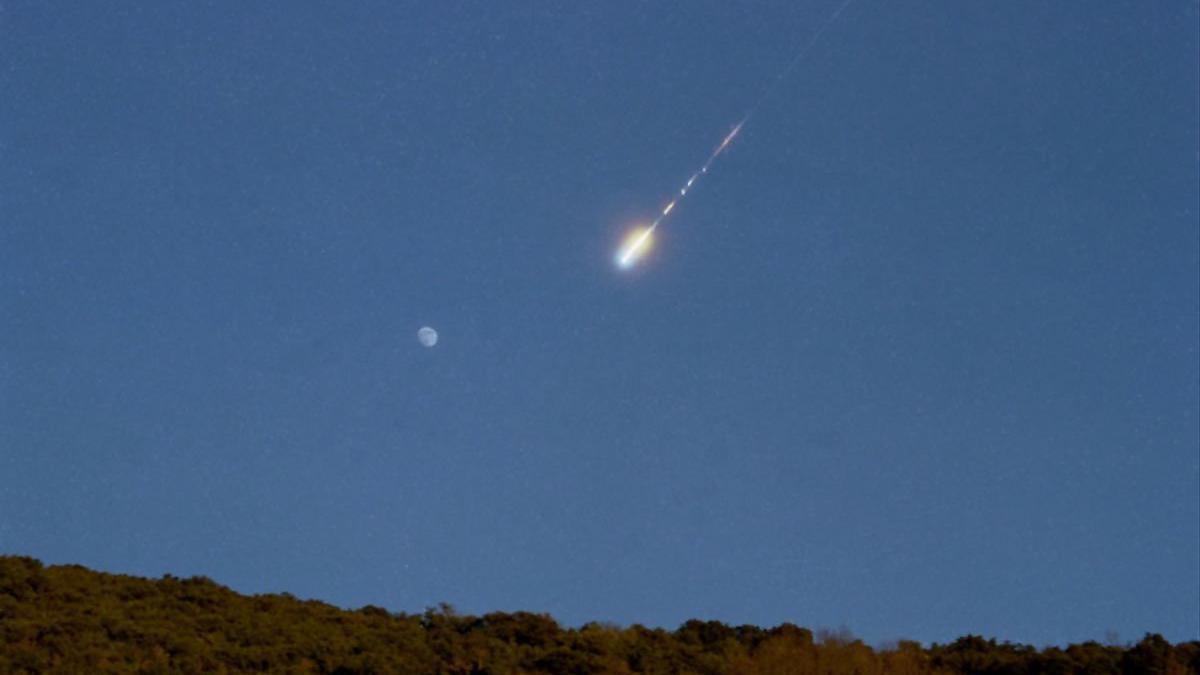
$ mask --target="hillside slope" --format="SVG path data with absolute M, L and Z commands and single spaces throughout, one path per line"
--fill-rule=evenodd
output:
M 315 601 L 302 601 L 287 594 L 245 596 L 204 578 L 179 579 L 168 575 L 156 580 L 95 572 L 79 566 L 45 566 L 32 558 L 0 556 L 0 672 L 28 673 L 143 672 L 228 673 L 237 672 L 356 673 L 772 673 L 880 674 L 885 673 L 1194 673 L 1200 671 L 1200 641 L 1172 645 L 1154 634 L 1127 648 L 1091 643 L 1041 650 L 968 636 L 948 645 L 927 647 L 909 641 L 879 651 L 846 636 L 826 635 L 815 641 L 811 631 L 788 624 L 769 629 L 690 620 L 675 631 L 594 624 L 567 630 L 545 615 L 517 612 L 462 617 L 446 606 L 417 615 L 395 614 L 370 606 L 351 611 Z

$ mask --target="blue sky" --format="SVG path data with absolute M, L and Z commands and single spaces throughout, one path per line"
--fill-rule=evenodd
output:
M 867 639 L 945 641 L 968 632 L 1040 644 L 1159 632 L 1174 640 L 1200 638 L 1200 42 L 1196 2 L 855 2 L 763 103 L 726 153 L 659 229 L 655 252 L 630 274 L 614 269 L 611 255 L 626 230 L 653 218 L 836 7 L 836 3 L 597 3 L 568 8 L 548 3 L 139 3 L 117 6 L 4 2 L 0 18 L 0 551 L 121 573 L 205 575 L 245 593 L 283 591 L 351 607 L 370 603 L 413 613 L 445 600 L 463 611 L 544 611 L 573 626 L 591 619 L 672 627 L 689 618 L 847 627 Z M 432 350 L 415 340 L 422 324 L 441 333 Z

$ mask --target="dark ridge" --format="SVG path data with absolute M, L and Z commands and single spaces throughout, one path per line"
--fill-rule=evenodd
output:
M 944 673 L 1120 673 L 1181 675 L 1200 672 L 1200 641 L 1173 644 L 1151 633 L 1134 645 L 1116 646 L 1093 642 L 1041 649 L 968 635 L 943 646 L 903 641 L 886 648 L 872 648 L 844 631 L 818 633 L 786 623 L 772 628 L 690 620 L 674 631 L 591 623 L 576 629 L 562 628 L 551 616 L 524 612 L 460 615 L 447 605 L 410 615 L 370 606 L 351 611 L 285 594 L 245 596 L 203 577 L 150 579 L 94 572 L 78 565 L 47 566 L 29 557 L 0 556 L 0 673 L 235 673 L 239 672 L 481 674 L 571 673 L 826 674 L 866 675 Z

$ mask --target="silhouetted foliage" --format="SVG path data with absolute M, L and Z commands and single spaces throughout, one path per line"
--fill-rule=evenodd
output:
M 593 622 L 576 629 L 562 628 L 551 616 L 524 612 L 461 616 L 447 604 L 413 616 L 368 605 L 352 612 L 285 594 L 244 596 L 203 577 L 147 579 L 99 573 L 75 565 L 46 567 L 32 558 L 0 556 L 0 673 L 239 673 L 243 672 L 480 674 L 511 675 L 539 673 L 608 674 L 788 675 L 792 674 L 857 675 L 1121 673 L 1179 675 L 1200 670 L 1200 641 L 1173 645 L 1153 633 L 1130 647 L 1086 643 L 1042 650 L 968 635 L 949 644 L 926 647 L 904 640 L 891 647 L 872 649 L 843 629 L 818 633 L 786 623 L 769 629 L 746 625 L 733 627 L 717 621 L 689 620 L 673 632 L 636 625 L 627 628 Z

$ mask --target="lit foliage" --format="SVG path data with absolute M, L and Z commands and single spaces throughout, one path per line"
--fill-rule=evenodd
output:
M 202 577 L 149 579 L 99 573 L 77 566 L 46 567 L 29 557 L 0 557 L 0 672 L 7 673 L 235 673 L 239 672 L 480 674 L 573 673 L 905 675 L 956 673 L 1005 674 L 1038 673 L 1156 673 L 1179 675 L 1200 671 L 1200 641 L 1172 645 L 1156 634 L 1126 648 L 1090 643 L 1041 650 L 972 636 L 927 648 L 908 640 L 875 650 L 843 631 L 814 633 L 787 623 L 768 629 L 692 619 L 673 632 L 636 625 L 627 628 L 595 623 L 565 630 L 547 615 L 522 612 L 464 616 L 445 605 L 418 615 L 396 614 L 371 606 L 349 611 L 287 595 L 243 596 Z

